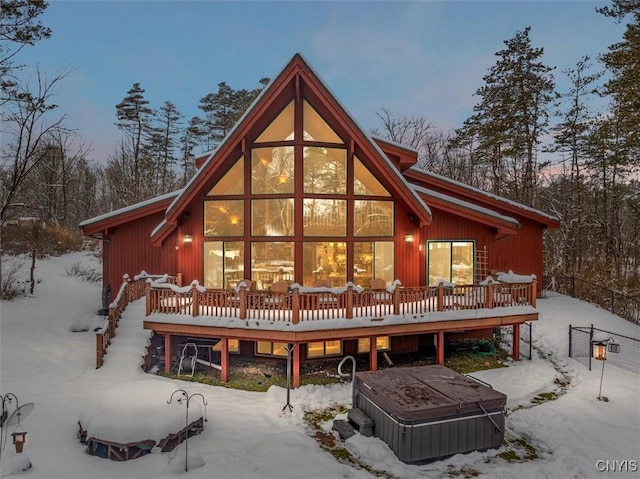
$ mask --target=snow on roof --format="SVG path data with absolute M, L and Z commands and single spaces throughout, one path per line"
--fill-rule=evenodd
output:
M 416 149 L 410 146 L 400 143 L 396 141 L 385 138 L 379 137 L 380 136 L 369 135 L 373 140 L 377 141 L 381 141 L 398 147 L 415 153 L 419 153 L 420 152 Z
M 559 219 L 555 216 L 534 208 L 522 204 L 517 202 L 485 191 L 455 180 L 420 168 L 414 165 L 410 169 L 422 174 L 424 174 L 450 183 L 463 188 L 483 195 L 487 197 L 518 208 L 544 217 L 553 221 L 559 221 Z
M 112 211 L 89 219 L 85 220 L 79 224 L 81 228 L 104 220 L 119 216 L 119 215 L 139 209 L 162 201 L 178 195 L 182 190 L 177 190 L 172 192 L 159 196 Z
M 510 223 L 520 228 L 520 223 L 515 218 L 501 214 L 493 210 L 462 200 L 446 195 L 424 187 L 412 184 L 411 187 L 419 193 L 434 197 L 453 204 L 493 217 L 502 221 Z

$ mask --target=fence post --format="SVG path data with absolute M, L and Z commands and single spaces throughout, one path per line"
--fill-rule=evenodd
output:
M 568 357 L 572 357 L 572 326 L 570 323 L 569 328 L 569 342 L 568 353 Z
M 612 290 L 610 290 L 611 296 L 611 313 L 614 314 L 615 314 L 614 293 L 614 291 Z
M 591 371 L 592 367 L 592 359 L 591 361 L 592 353 L 592 346 L 593 342 L 594 330 L 593 324 L 592 323 L 590 327 L 589 346 L 589 355 L 588 353 L 589 361 L 589 371 Z
M 346 319 L 352 319 L 353 317 L 353 288 L 352 284 L 349 284 L 347 288 L 346 305 L 346 309 L 345 313 Z
M 444 311 L 444 287 L 442 282 L 441 281 L 438 285 L 437 300 L 437 311 Z

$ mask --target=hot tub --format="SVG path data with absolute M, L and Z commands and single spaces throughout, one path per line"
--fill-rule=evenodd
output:
M 400 460 L 406 462 L 417 462 L 433 460 L 460 453 L 500 447 L 504 437 L 506 396 L 487 385 L 442 366 L 435 365 L 403 368 L 392 368 L 380 371 L 358 372 L 355 376 L 353 407 L 362 411 L 374 421 L 373 435 L 386 442 Z

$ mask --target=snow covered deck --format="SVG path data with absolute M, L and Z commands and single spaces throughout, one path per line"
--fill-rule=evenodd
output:
M 481 285 L 458 286 L 441 284 L 436 287 L 405 288 L 396 283 L 384 290 L 361 289 L 349 284 L 342 288 L 305 288 L 295 284 L 288 293 L 248 290 L 243 286 L 235 290 L 207 290 L 195 282 L 186 287 L 148 281 L 146 287 L 146 316 L 143 327 L 165 337 L 165 369 L 171 365 L 172 336 L 220 339 L 222 381 L 226 381 L 228 370 L 228 339 L 248 341 L 270 341 L 301 345 L 312 342 L 369 338 L 370 342 L 369 364 L 372 371 L 377 368 L 376 338 L 380 336 L 404 336 L 431 333 L 436 337 L 437 364 L 444 364 L 444 333 L 512 326 L 515 337 L 519 337 L 519 325 L 539 318 L 535 308 L 536 280 L 529 283 L 496 284 L 491 281 Z M 294 385 L 299 385 L 300 347 L 293 352 Z M 519 341 L 513 341 L 513 357 L 519 359 Z

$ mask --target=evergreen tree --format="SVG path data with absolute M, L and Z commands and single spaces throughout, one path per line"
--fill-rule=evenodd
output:
M 129 142 L 132 180 L 132 190 L 128 196 L 137 202 L 146 198 L 147 185 L 141 185 L 144 178 L 147 182 L 149 178 L 145 173 L 151 173 L 148 163 L 150 159 L 143 156 L 145 144 L 149 139 L 152 132 L 152 122 L 155 112 L 147 106 L 149 102 L 144 98 L 145 91 L 138 83 L 134 83 L 131 89 L 127 92 L 127 96 L 116 106 L 117 121 L 116 126 L 124 132 Z M 154 178 L 153 174 L 150 178 Z
M 269 81 L 266 77 L 260 80 L 261 87 L 251 90 L 242 89 L 237 91 L 233 89 L 225 82 L 218 83 L 218 92 L 208 94 L 201 99 L 198 108 L 205 112 L 205 117 L 200 119 L 199 130 L 201 142 L 203 141 L 207 150 L 213 149 L 221 142 L 234 126 Z
M 544 49 L 532 47 L 529 36 L 530 26 L 505 42 L 506 48 L 497 52 L 498 61 L 483 78 L 486 84 L 475 92 L 482 99 L 474 107 L 474 113 L 457 132 L 458 143 L 469 143 L 469 138 L 476 138 L 478 143 L 475 153 L 478 160 L 489 165 L 491 169 L 494 193 L 506 195 L 528 205 L 533 204 L 538 169 L 537 160 L 537 147 L 548 126 L 549 108 L 555 97 L 552 69 L 540 61 Z
M 37 18 L 44 12 L 48 5 L 44 0 L 2 0 L 0 19 L 0 89 L 2 93 L 0 100 L 0 105 L 15 98 L 17 82 L 12 72 L 22 67 L 13 63 L 14 56 L 27 45 L 33 45 L 40 40 L 50 38 L 51 30 L 43 25 Z

